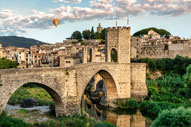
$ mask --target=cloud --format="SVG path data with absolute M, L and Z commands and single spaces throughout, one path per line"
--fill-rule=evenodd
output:
M 63 19 L 60 24 L 67 22 L 72 22 L 82 20 L 105 19 L 116 19 L 125 18 L 129 15 L 135 16 L 140 15 L 148 14 L 166 16 L 178 16 L 187 14 L 191 14 L 191 0 L 91 0 L 89 2 L 89 6 L 85 7 L 75 6 L 60 6 L 59 8 L 51 9 L 47 12 L 43 12 L 36 10 L 32 10 L 33 13 L 31 15 L 25 16 L 16 13 L 11 10 L 5 9 L 0 11 L 0 34 L 7 35 L 12 34 L 16 34 L 26 32 L 30 29 L 48 29 L 53 28 L 52 20 L 55 18 Z M 53 0 L 59 2 L 80 2 L 83 0 Z
M 57 2 L 70 3 L 81 3 L 83 1 L 81 0 L 54 0 L 52 1 Z

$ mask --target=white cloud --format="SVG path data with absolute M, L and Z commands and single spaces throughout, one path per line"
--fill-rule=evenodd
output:
M 191 0 L 92 0 L 89 2 L 89 6 L 85 7 L 73 6 L 62 6 L 58 8 L 54 9 L 51 9 L 47 12 L 41 12 L 36 10 L 32 10 L 33 14 L 26 16 L 14 13 L 12 10 L 5 9 L 1 11 L 0 12 L 0 34 L 6 35 L 11 34 L 16 34 L 20 33 L 25 32 L 29 29 L 49 29 L 53 27 L 52 21 L 55 17 L 56 18 L 62 19 L 61 24 L 67 22 L 72 22 L 81 20 L 104 19 L 114 19 L 125 18 L 129 15 L 133 15 L 134 16 L 143 14 L 147 14 L 149 13 L 155 15 L 161 15 L 176 16 L 180 15 L 191 14 Z M 65 2 L 69 1 L 70 2 L 80 2 L 83 0 L 54 0 L 56 1 Z
M 70 3 L 81 3 L 83 1 L 81 0 L 54 0 L 52 1 L 57 2 Z

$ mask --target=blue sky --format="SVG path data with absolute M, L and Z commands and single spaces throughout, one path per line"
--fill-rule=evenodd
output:
M 60 42 L 71 35 L 73 31 L 78 30 L 83 31 L 81 30 L 90 29 L 93 25 L 95 30 L 99 22 L 104 27 L 110 27 L 115 26 L 115 21 L 117 20 L 119 26 L 127 26 L 126 21 L 128 16 L 130 20 L 131 34 L 137 31 L 144 28 L 151 27 L 163 28 L 169 31 L 174 35 L 176 35 L 187 38 L 191 38 L 191 0 L 0 0 L 0 36 L 13 35 L 28 37 L 37 39 L 45 42 L 52 43 Z M 59 26 L 56 29 L 53 25 L 51 20 L 55 18 L 59 18 L 61 22 Z

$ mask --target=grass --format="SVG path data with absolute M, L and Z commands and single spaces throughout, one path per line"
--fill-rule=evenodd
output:
M 53 119 L 54 120 L 49 120 L 41 123 L 37 122 L 33 124 L 29 124 L 27 123 L 22 120 L 13 118 L 11 116 L 7 116 L 4 112 L 4 114 L 0 116 L 0 127 L 116 127 L 116 126 L 106 122 L 99 122 L 95 120 L 88 118 L 84 116 L 77 116 L 79 115 L 67 117 L 65 116 Z
M 13 94 L 9 100 L 8 104 L 15 105 L 19 104 L 23 104 L 24 100 L 27 98 L 34 98 L 38 100 L 40 106 L 45 105 L 50 105 L 54 102 L 53 101 L 51 97 L 47 91 L 42 88 L 38 87 L 32 87 L 34 88 L 27 87 L 23 87 L 23 86 L 21 87 Z
M 26 114 L 30 112 L 29 110 L 21 109 L 20 108 L 17 112 L 21 114 Z
M 37 127 L 116 127 L 116 126 L 106 122 L 99 122 L 92 119 L 88 118 L 84 116 L 80 116 L 76 115 L 77 116 L 68 117 L 64 116 L 53 120 L 49 120 L 41 123 L 35 123 L 34 126 Z

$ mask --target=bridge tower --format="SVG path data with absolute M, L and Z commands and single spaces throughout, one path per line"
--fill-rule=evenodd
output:
M 114 27 L 110 28 L 109 26 L 106 31 L 106 62 L 111 62 L 126 63 L 130 63 L 130 27 Z M 112 56 L 112 53 L 114 53 L 114 56 Z
M 113 27 L 111 28 L 107 28 L 106 33 L 106 62 L 115 62 L 119 64 L 118 68 L 116 72 L 118 76 L 117 88 L 118 94 L 118 98 L 130 98 L 131 96 L 131 77 L 130 58 L 130 27 Z

